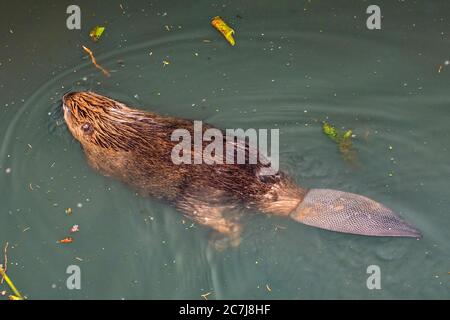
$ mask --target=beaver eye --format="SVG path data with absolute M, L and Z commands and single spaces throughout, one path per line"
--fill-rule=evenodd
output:
M 81 126 L 82 131 L 86 134 L 91 134 L 93 131 L 92 125 L 90 123 L 86 123 Z

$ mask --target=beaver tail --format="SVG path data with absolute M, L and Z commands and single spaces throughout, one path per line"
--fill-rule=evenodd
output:
M 366 197 L 359 195 L 335 190 L 325 189 L 309 189 L 299 204 L 288 216 L 301 223 L 312 226 L 333 231 L 353 234 L 375 236 L 421 237 L 421 233 L 415 228 L 402 219 L 401 217 L 388 208 L 377 202 Z

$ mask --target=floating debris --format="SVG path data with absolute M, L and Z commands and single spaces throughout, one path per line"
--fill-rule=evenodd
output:
M 352 130 L 348 130 L 343 133 L 339 131 L 334 127 L 328 123 L 324 122 L 322 127 L 323 133 L 327 135 L 331 139 L 338 144 L 341 153 L 345 161 L 346 161 L 353 165 L 357 166 L 358 164 L 356 154 L 352 146 L 352 140 L 353 134 Z
M 15 296 L 9 296 L 10 300 L 23 300 L 23 297 L 17 289 L 12 281 L 8 276 L 2 266 L 0 266 L 0 273 L 10 288 L 13 292 Z
M 79 225 L 75 225 L 71 227 L 70 232 L 73 233 L 79 232 Z
M 73 211 L 72 212 L 72 207 L 71 209 L 70 207 L 66 209 L 65 212 L 66 214 L 71 215 Z
M 268 284 L 266 284 L 266 288 L 270 293 L 272 290 Z
M 332 126 L 326 122 L 324 122 L 322 128 L 324 133 L 332 139 L 333 141 L 338 142 L 338 134 L 336 129 Z
M 96 26 L 90 31 L 89 35 L 90 37 L 94 42 L 98 42 L 99 40 L 106 28 L 103 26 Z
M 213 293 L 211 292 L 207 292 L 209 293 L 202 294 L 201 297 L 206 300 L 208 300 L 208 298 L 207 297 Z
M 67 237 L 63 239 L 58 241 L 57 243 L 64 244 L 68 244 L 73 242 L 75 240 L 71 237 Z
M 170 64 L 170 62 L 166 60 L 163 60 L 162 62 L 164 67 Z
M 84 46 L 81 47 L 90 55 L 91 60 L 95 67 L 102 71 L 102 72 L 105 76 L 110 77 L 110 73 L 105 69 L 98 64 L 97 63 L 95 58 L 91 50 L 88 48 Z
M 220 16 L 215 16 L 211 21 L 212 26 L 216 28 L 225 38 L 233 47 L 235 45 L 235 41 L 233 37 L 235 31 L 230 27 L 227 24 Z
M 9 242 L 7 242 L 4 248 L 4 261 L 3 265 L 0 265 L 1 268 L 3 266 L 5 274 L 6 274 L 7 271 L 8 261 L 7 251 L 9 246 Z M 5 279 L 3 275 L 0 281 L 0 284 L 4 284 L 3 283 Z

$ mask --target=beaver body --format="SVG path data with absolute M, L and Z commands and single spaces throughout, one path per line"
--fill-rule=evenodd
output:
M 164 116 L 131 108 L 122 103 L 92 92 L 74 92 L 66 94 L 63 98 L 64 117 L 70 131 L 81 144 L 91 167 L 103 174 L 119 180 L 129 185 L 143 195 L 163 200 L 173 205 L 191 219 L 203 225 L 208 226 L 222 234 L 234 244 L 239 243 L 239 236 L 242 230 L 240 220 L 243 214 L 249 210 L 289 217 L 300 222 L 325 229 L 350 233 L 383 236 L 420 236 L 419 232 L 387 208 L 374 201 L 362 196 L 333 190 L 317 189 L 309 190 L 299 186 L 289 177 L 282 172 L 267 176 L 260 175 L 260 170 L 265 166 L 259 161 L 254 164 L 175 164 L 171 157 L 172 151 L 177 143 L 170 138 L 175 129 L 184 129 L 194 135 L 193 121 Z M 253 152 L 246 143 L 246 157 Z M 223 139 L 224 146 L 230 142 Z M 202 126 L 204 131 L 211 126 Z M 196 152 L 192 146 L 191 153 Z

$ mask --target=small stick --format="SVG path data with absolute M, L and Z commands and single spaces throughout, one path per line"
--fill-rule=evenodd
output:
M 208 300 L 208 298 L 207 297 L 212 294 L 212 292 L 208 292 L 208 293 L 203 294 L 200 296 L 206 300 Z
M 7 242 L 4 248 L 4 271 L 6 274 L 8 262 L 7 251 L 9 244 L 8 242 Z M 3 284 L 5 278 L 2 274 L 2 277 L 0 283 L 1 284 Z
M 81 47 L 90 55 L 91 60 L 95 67 L 101 70 L 105 76 L 110 77 L 110 73 L 105 69 L 102 67 L 97 63 L 95 58 L 91 50 L 88 48 L 84 46 Z
M 17 289 L 11 280 L 6 274 L 3 268 L 0 267 L 0 273 L 4 278 L 6 282 L 9 286 L 17 298 L 19 298 L 19 300 L 23 300 L 23 297 Z

